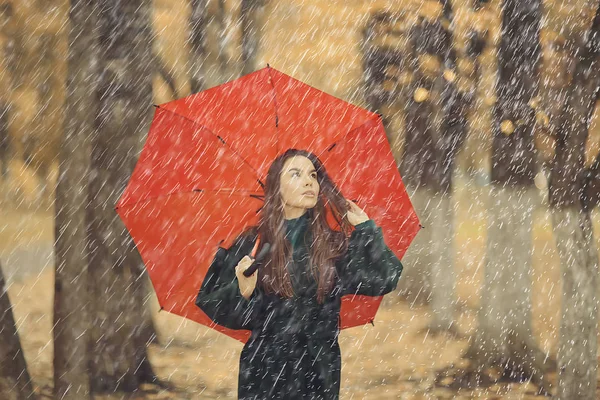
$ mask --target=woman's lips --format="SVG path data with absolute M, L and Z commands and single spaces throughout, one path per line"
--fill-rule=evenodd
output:
M 305 192 L 301 195 L 311 197 L 315 197 L 315 193 L 310 191 L 306 191 L 308 192 Z

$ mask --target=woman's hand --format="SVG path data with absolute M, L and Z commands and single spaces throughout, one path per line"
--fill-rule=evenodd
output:
M 346 200 L 349 208 L 347 212 L 346 216 L 349 222 L 354 226 L 355 226 L 370 219 L 365 212 L 353 202 L 349 200 Z
M 242 258 L 235 268 L 235 272 L 236 274 L 241 295 L 248 300 L 250 297 L 256 286 L 257 279 L 258 273 L 257 269 L 251 276 L 247 277 L 242 274 L 253 263 L 254 259 L 249 256 L 244 256 L 246 257 Z

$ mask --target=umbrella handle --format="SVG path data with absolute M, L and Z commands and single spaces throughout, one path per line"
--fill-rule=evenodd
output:
M 256 257 L 253 262 L 243 273 L 244 276 L 247 277 L 251 276 L 258 268 L 259 264 L 269 251 L 270 249 L 270 244 L 265 242 L 261 250 Z M 258 246 L 256 243 L 255 246 L 252 252 L 252 254 L 254 254 Z

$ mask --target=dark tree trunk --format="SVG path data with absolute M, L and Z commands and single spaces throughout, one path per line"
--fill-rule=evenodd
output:
M 62 399 L 82 399 L 90 396 L 88 359 L 90 318 L 91 307 L 87 283 L 88 277 L 86 223 L 87 187 L 89 176 L 91 151 L 94 138 L 94 112 L 97 108 L 95 92 L 98 75 L 98 42 L 95 28 L 98 21 L 98 0 L 72 0 L 69 14 L 70 20 L 67 90 L 63 140 L 60 149 L 60 170 L 56 189 L 55 212 L 55 254 L 56 258 L 54 306 L 54 361 L 54 397 Z
M 393 149 L 397 147 L 398 134 L 390 129 L 392 115 L 385 115 L 391 104 L 400 104 L 398 114 L 404 116 L 404 133 L 403 148 L 395 153 L 404 182 L 411 192 L 411 196 L 425 229 L 420 232 L 406 257 L 406 263 L 422 266 L 407 272 L 400 284 L 401 296 L 412 302 L 428 303 L 432 305 L 434 318 L 428 329 L 432 331 L 452 331 L 456 333 L 453 318 L 454 275 L 446 272 L 452 269 L 453 216 L 450 197 L 452 172 L 457 152 L 466 137 L 468 96 L 458 91 L 455 81 L 457 74 L 453 34 L 447 27 L 451 26 L 452 10 L 450 2 L 445 2 L 443 20 L 415 19 L 410 14 L 378 12 L 373 15 L 363 35 L 365 99 L 372 110 L 382 113 L 389 139 Z
M 57 149 L 56 141 L 59 136 L 58 132 L 61 128 L 59 118 L 62 114 L 62 104 L 57 99 L 57 94 L 64 84 L 57 73 L 58 58 L 57 53 L 59 39 L 57 34 L 48 32 L 41 35 L 38 40 L 39 59 L 36 66 L 36 87 L 39 99 L 38 108 L 35 115 L 31 137 L 34 138 L 32 159 L 36 173 L 43 185 L 44 194 L 47 194 L 47 180 L 51 165 L 55 160 L 50 151 Z
M 484 171 L 482 164 L 489 158 L 486 156 L 487 150 L 486 129 L 481 127 L 482 114 L 487 113 L 482 104 L 481 98 L 477 93 L 481 92 L 482 74 L 482 68 L 481 57 L 487 46 L 488 36 L 488 31 L 484 28 L 480 30 L 475 28 L 468 31 L 465 39 L 466 43 L 464 63 L 463 71 L 460 76 L 472 101 L 467 112 L 468 127 L 469 133 L 462 150 L 467 162 L 465 170 L 469 174 L 471 178 L 481 179 L 481 175 Z
M 536 94 L 538 86 L 538 67 L 540 55 L 540 41 L 539 37 L 542 9 L 541 0 L 504 0 L 502 6 L 502 35 L 498 52 L 498 76 L 496 84 L 497 101 L 494 109 L 490 203 L 488 209 L 488 233 L 484 279 L 479 315 L 479 326 L 466 356 L 472 359 L 468 384 L 473 385 L 493 381 L 495 377 L 485 375 L 489 368 L 500 366 L 503 379 L 520 381 L 529 379 L 540 388 L 540 392 L 549 393 L 549 386 L 544 376 L 544 371 L 552 367 L 552 363 L 534 342 L 531 326 L 531 291 L 530 270 L 532 254 L 532 213 L 538 199 L 534 183 L 535 166 L 533 132 L 536 115 L 529 104 Z
M 0 33 L 3 37 L 2 46 L 0 46 L 0 85 L 3 89 L 0 95 L 0 180 L 4 180 L 7 176 L 8 172 L 8 165 L 10 158 L 11 147 L 9 131 L 9 124 L 11 108 L 12 89 L 13 85 L 11 70 L 12 53 L 11 48 L 14 42 L 11 26 L 13 22 L 14 6 L 12 1 L 4 1 L 0 3 Z
M 153 59 L 158 73 L 160 76 L 168 86 L 171 91 L 173 100 L 178 99 L 180 96 L 178 91 L 175 77 L 163 61 L 158 55 L 154 55 Z
M 9 117 L 10 107 L 7 102 L 1 101 L 0 104 L 0 179 L 4 180 L 7 176 L 8 172 L 9 152 L 10 148 L 9 125 Z
M 158 343 L 158 339 L 152 317 L 150 308 L 148 305 L 148 298 L 150 295 L 154 296 L 150 289 L 151 285 L 149 278 L 138 250 L 134 248 L 127 254 L 127 263 L 131 273 L 134 308 L 135 314 L 129 316 L 133 326 L 133 337 L 135 348 L 135 359 L 140 361 L 136 375 L 139 381 L 149 383 L 162 384 L 154 372 L 147 353 L 147 347 L 152 343 Z
M 191 7 L 189 32 L 190 50 L 190 67 L 191 93 L 198 93 L 204 89 L 205 81 L 205 62 L 207 57 L 206 50 L 206 27 L 207 23 L 206 18 L 207 0 L 191 0 Z
M 556 134 L 556 143 L 549 184 L 549 194 L 555 238 L 562 268 L 563 286 L 563 299 L 558 352 L 558 399 L 596 399 L 597 375 L 597 334 L 598 330 L 597 313 L 597 286 L 599 261 L 593 233 L 590 211 L 596 204 L 592 188 L 593 172 L 598 170 L 595 164 L 588 172 L 584 171 L 585 152 L 591 118 L 593 114 L 600 87 L 600 9 L 599 5 L 585 44 L 576 54 L 577 61 Z
M 102 74 L 97 91 L 100 110 L 97 120 L 98 138 L 92 149 L 92 176 L 89 193 L 89 280 L 94 319 L 92 323 L 91 369 L 92 373 L 91 388 L 93 392 L 114 391 L 136 391 L 141 382 L 147 381 L 154 375 L 149 367 L 145 344 L 141 345 L 141 327 L 145 322 L 141 297 L 136 289 L 137 265 L 133 262 L 136 250 L 130 237 L 114 211 L 114 207 L 132 173 L 150 121 L 152 98 L 151 78 L 155 71 L 152 63 L 151 47 L 150 0 L 120 0 L 106 5 L 99 24 Z
M 410 187 L 428 187 L 437 193 L 450 194 L 452 189 L 452 173 L 456 155 L 466 137 L 467 129 L 467 120 L 466 116 L 472 93 L 461 93 L 455 83 L 458 72 L 456 66 L 457 59 L 454 47 L 453 32 L 444 26 L 452 26 L 452 20 L 424 20 L 412 29 L 411 38 L 413 62 L 416 67 L 412 88 L 412 97 L 409 101 L 406 123 L 407 134 L 406 141 L 406 148 L 412 150 L 405 152 L 401 165 L 402 176 Z M 452 17 L 452 10 L 449 2 L 443 2 L 445 15 Z
M 420 105 L 426 107 L 424 103 L 415 103 L 413 98 L 415 74 L 414 59 L 411 47 L 411 29 L 414 23 L 406 14 L 379 11 L 373 13 L 363 33 L 362 41 L 363 63 L 363 81 L 365 101 L 368 107 L 373 111 L 381 114 L 395 160 L 400 166 L 403 181 L 407 188 L 415 187 L 414 182 L 418 182 L 421 174 L 420 163 L 410 162 L 408 158 L 415 157 L 417 161 L 419 156 L 425 158 L 424 163 L 433 162 L 433 153 L 429 135 L 418 136 L 420 143 L 416 143 L 414 131 L 418 125 L 424 130 L 427 122 L 418 118 L 426 113 L 416 108 Z M 430 297 L 431 289 L 428 267 L 406 269 L 399 284 L 399 298 L 425 305 Z M 431 241 L 429 229 L 423 229 L 417 235 L 403 261 L 411 265 L 430 266 L 428 246 Z M 427 195 L 422 195 L 420 191 L 414 190 L 410 195 L 415 207 L 426 202 Z M 392 129 L 394 120 L 415 121 L 401 129 Z M 416 210 L 421 220 L 426 217 L 421 210 Z M 398 102 L 400 107 L 393 107 Z
M 218 0 L 218 19 L 219 25 L 218 48 L 218 58 L 221 76 L 225 77 L 228 72 L 227 41 L 228 18 L 225 0 Z
M 256 70 L 256 59 L 260 38 L 260 25 L 258 16 L 258 12 L 262 4 L 263 0 L 241 0 L 240 11 L 240 17 L 242 41 L 242 53 L 241 57 L 242 61 L 242 75 L 250 73 Z
M 18 400 L 33 399 L 37 398 L 33 389 L 17 331 L 10 301 L 5 283 L 1 264 L 0 267 L 0 397 L 4 400 Z
M 381 34 L 381 27 L 386 25 L 387 19 L 392 18 L 386 13 L 381 12 L 372 16 L 369 21 L 363 32 L 361 45 L 361 49 L 363 54 L 362 62 L 363 72 L 363 83 L 365 101 L 370 110 L 381 113 L 382 105 L 390 100 L 384 89 L 384 84 L 386 77 L 385 72 L 387 65 L 392 65 L 401 61 L 405 56 L 398 51 L 385 50 L 376 44 Z M 384 123 L 386 119 L 384 115 Z
M 600 204 L 600 154 L 598 154 L 592 165 L 582 174 L 583 180 L 583 206 L 584 210 L 588 211 L 599 206 Z
M 433 316 L 428 328 L 432 333 L 448 331 L 458 335 L 454 318 L 455 290 L 455 278 L 453 266 L 453 257 L 454 219 L 451 195 L 452 187 L 452 177 L 456 156 L 467 135 L 467 110 L 471 101 L 467 93 L 461 93 L 455 83 L 458 73 L 453 31 L 445 27 L 453 26 L 452 18 L 453 14 L 450 2 L 443 0 L 444 17 L 438 21 L 419 25 L 414 35 L 415 49 L 417 56 L 436 57 L 421 60 L 421 65 L 425 66 L 427 62 L 435 61 L 439 69 L 434 73 L 430 95 L 425 101 L 431 108 L 431 117 L 427 123 L 432 146 L 434 160 L 432 173 L 423 183 L 431 192 L 429 213 L 430 219 L 423 222 L 431 230 L 431 298 L 430 303 Z
M 444 6 L 445 20 L 422 20 L 415 24 L 406 21 L 393 23 L 394 18 L 374 16 L 391 25 L 406 26 L 406 30 L 399 35 L 398 40 L 406 40 L 409 46 L 398 45 L 399 54 L 383 57 L 379 64 L 371 62 L 366 64 L 367 96 L 368 102 L 378 108 L 395 97 L 405 104 L 404 119 L 405 130 L 404 147 L 400 161 L 400 169 L 404 182 L 412 192 L 413 201 L 425 228 L 416 239 L 411 251 L 407 256 L 407 263 L 416 263 L 422 267 L 409 272 L 401 284 L 401 293 L 407 300 L 431 304 L 433 317 L 427 329 L 432 333 L 446 331 L 457 334 L 454 318 L 454 289 L 455 284 L 452 261 L 453 217 L 450 193 L 452 189 L 451 180 L 456 155 L 466 136 L 467 131 L 466 118 L 468 99 L 455 85 L 457 73 L 453 34 L 446 26 L 451 26 L 452 9 L 449 2 Z M 386 95 L 385 80 L 391 63 L 399 72 L 394 77 L 396 81 L 390 94 Z M 372 46 L 367 58 L 372 60 Z M 384 95 L 379 94 L 382 85 Z M 372 28 L 369 34 L 378 30 Z M 405 71 L 410 71 L 408 78 Z

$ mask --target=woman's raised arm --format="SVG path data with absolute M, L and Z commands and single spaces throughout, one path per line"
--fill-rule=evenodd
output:
M 402 263 L 385 243 L 381 227 L 377 226 L 373 220 L 370 219 L 356 225 L 349 240 L 348 250 L 345 256 L 341 258 L 337 265 L 337 270 L 343 285 L 343 294 L 353 294 L 375 296 L 380 296 L 395 290 L 403 268 Z

